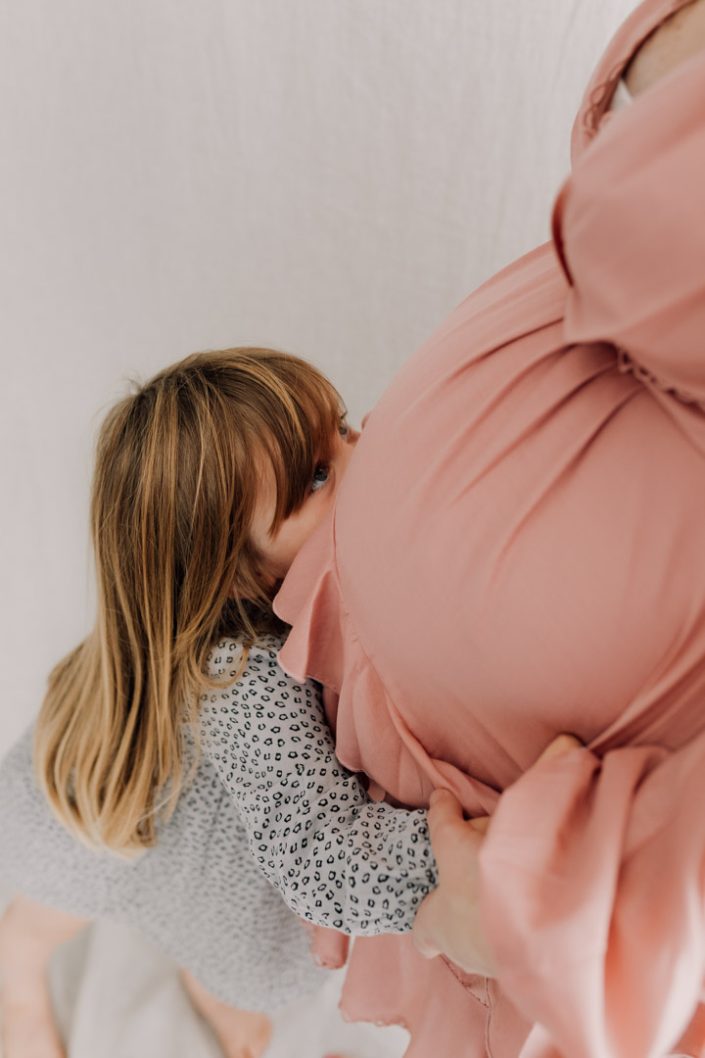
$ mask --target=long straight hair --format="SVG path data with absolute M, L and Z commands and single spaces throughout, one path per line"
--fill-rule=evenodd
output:
M 236 636 L 245 648 L 240 673 L 247 661 L 247 651 L 258 635 L 284 629 L 272 611 L 273 582 L 249 532 L 265 465 L 272 467 L 277 490 L 272 532 L 305 501 L 317 463 L 330 459 L 334 437 L 344 410 L 339 394 L 324 376 L 304 360 L 270 349 L 239 348 L 193 355 L 166 369 L 114 406 L 105 418 L 98 439 L 91 499 L 91 529 L 97 576 L 97 618 L 93 632 L 53 668 L 35 732 L 35 768 L 56 816 L 87 843 L 130 855 L 154 844 L 158 821 L 170 817 L 187 776 L 184 725 L 197 729 L 198 699 L 206 688 L 219 685 L 205 673 L 207 652 L 219 635 Z

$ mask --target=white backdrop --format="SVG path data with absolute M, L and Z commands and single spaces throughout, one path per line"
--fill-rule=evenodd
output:
M 547 237 L 550 202 L 568 166 L 568 133 L 587 75 L 632 0 L 126 0 L 1 0 L 0 5 L 0 204 L 1 498 L 0 752 L 37 710 L 48 667 L 84 634 L 92 618 L 87 512 L 93 437 L 104 410 L 131 375 L 145 376 L 191 351 L 247 343 L 273 344 L 313 359 L 335 380 L 357 421 L 400 364 L 468 291 L 500 266 Z
M 587 76 L 631 0 L 64 0 L 0 0 L 0 497 L 0 755 L 37 711 L 47 671 L 86 632 L 92 620 L 91 561 L 87 538 L 88 491 L 94 434 L 104 412 L 130 375 L 144 376 L 191 351 L 247 343 L 276 345 L 317 361 L 343 391 L 354 422 L 373 403 L 397 367 L 470 289 L 502 265 L 547 237 L 550 201 L 567 169 L 569 129 Z

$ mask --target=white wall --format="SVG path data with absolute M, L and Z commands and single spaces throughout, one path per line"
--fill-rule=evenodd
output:
M 354 420 L 373 403 L 394 371 L 460 298 L 500 265 L 547 237 L 550 199 L 567 167 L 569 128 L 586 76 L 632 0 L 106 0 L 4 0 L 0 4 L 0 426 L 2 516 L 0 558 L 0 753 L 37 710 L 47 670 L 89 627 L 92 611 L 86 525 L 92 439 L 102 414 L 129 375 L 145 375 L 191 351 L 252 342 L 276 345 L 307 356 L 323 366 L 346 396 Z

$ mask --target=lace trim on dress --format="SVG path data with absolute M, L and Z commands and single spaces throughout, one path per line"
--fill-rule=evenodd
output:
M 654 387 L 664 393 L 675 397 L 686 404 L 694 404 L 705 411 L 705 402 L 699 397 L 687 391 L 665 383 L 654 374 L 642 365 L 635 362 L 627 351 L 620 347 L 616 347 L 618 362 L 618 370 L 623 374 L 631 374 L 641 382 Z

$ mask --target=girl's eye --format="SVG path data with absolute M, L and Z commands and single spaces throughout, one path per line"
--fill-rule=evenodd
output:
M 316 466 L 313 477 L 310 491 L 315 492 L 319 490 L 327 483 L 329 477 L 330 471 L 328 464 L 323 463 Z
M 345 438 L 349 435 L 350 431 L 350 426 L 344 421 L 339 424 L 339 432 L 342 437 Z

